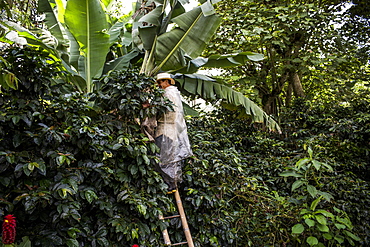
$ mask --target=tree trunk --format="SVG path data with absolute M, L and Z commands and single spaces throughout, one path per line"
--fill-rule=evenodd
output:
M 286 106 L 289 106 L 291 102 L 293 96 L 293 92 L 295 97 L 305 97 L 305 94 L 302 86 L 301 81 L 297 72 L 291 72 L 290 75 L 289 82 L 286 94 L 285 102 Z
M 289 106 L 291 102 L 292 98 L 293 90 L 293 85 L 290 83 L 289 82 L 286 94 L 285 103 L 286 106 Z
M 278 83 L 276 83 L 274 87 L 271 91 L 271 93 L 268 92 L 268 90 L 264 90 L 262 95 L 262 99 L 263 109 L 268 115 L 273 115 L 278 116 L 279 112 L 279 107 L 282 103 L 282 98 L 281 100 L 280 95 L 285 85 L 289 78 L 289 73 L 287 72 L 282 75 L 279 79 Z M 261 96 L 261 91 L 259 87 L 260 94 Z
M 293 72 L 290 79 L 290 82 L 292 85 L 293 90 L 295 98 L 296 97 L 305 97 L 305 94 L 302 86 L 301 81 L 297 72 Z
M 274 115 L 278 114 L 278 111 L 276 101 L 276 96 L 274 95 L 268 94 L 270 95 L 265 95 L 265 99 L 263 105 L 263 110 L 269 115 Z

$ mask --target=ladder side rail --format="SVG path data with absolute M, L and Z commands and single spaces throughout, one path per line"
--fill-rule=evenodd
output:
M 163 237 L 165 244 L 165 245 L 170 246 L 172 245 L 169 237 L 168 230 L 166 229 L 165 228 L 162 232 Z M 159 218 L 160 220 L 164 220 L 163 214 L 162 216 L 160 213 Z
M 194 247 L 193 241 L 191 235 L 189 227 L 187 222 L 185 213 L 183 208 L 181 199 L 178 190 L 176 190 L 175 195 L 176 202 L 181 218 L 182 225 L 185 236 L 189 247 Z

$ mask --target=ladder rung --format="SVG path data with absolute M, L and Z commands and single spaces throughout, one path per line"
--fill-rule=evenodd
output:
M 175 215 L 171 216 L 163 217 L 163 219 L 169 219 L 182 217 L 179 215 Z
M 166 246 L 175 246 L 187 244 L 188 246 L 189 247 L 194 247 L 193 241 L 190 232 L 184 211 L 179 193 L 177 189 L 174 194 L 175 196 L 176 203 L 178 210 L 179 215 L 175 215 L 166 217 L 164 217 L 160 213 L 159 218 L 160 220 L 176 218 L 181 218 L 181 222 L 183 230 L 185 234 L 186 240 L 186 242 L 183 242 L 172 244 L 171 243 L 168 233 L 167 229 L 164 229 L 162 232 L 164 240 Z
M 170 245 L 172 246 L 181 245 L 188 244 L 188 242 L 179 242 L 181 243 L 177 243 Z

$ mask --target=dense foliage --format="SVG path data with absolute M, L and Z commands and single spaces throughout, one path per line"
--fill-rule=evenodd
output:
M 339 14 L 342 1 L 295 1 L 223 1 L 218 3 L 223 26 L 208 47 L 209 58 L 197 58 L 220 21 L 207 1 L 195 11 L 186 12 L 180 0 L 168 9 L 150 2 L 137 6 L 133 26 L 129 15 L 116 18 L 110 15 L 111 1 L 71 1 L 65 6 L 59 1 L 39 0 L 39 11 L 46 14 L 45 23 L 36 22 L 36 1 L 0 0 L 3 15 L 0 19 L 0 39 L 14 47 L 0 52 L 0 218 L 12 213 L 17 219 L 16 243 L 20 246 L 125 246 L 136 244 L 148 247 L 162 246 L 161 230 L 167 225 L 173 242 L 183 241 L 184 237 L 178 218 L 165 223 L 157 219 L 159 214 L 173 214 L 176 209 L 159 174 L 154 169 L 158 148 L 142 133 L 140 124 L 145 118 L 171 109 L 171 104 L 162 97 L 162 91 L 154 87 L 152 79 L 131 69 L 138 66 L 149 76 L 161 68 L 170 69 L 175 65 L 189 73 L 203 66 L 217 65 L 223 67 L 242 65 L 226 73 L 229 77 L 216 81 L 201 75 L 179 76 L 180 89 L 210 100 L 223 99 L 238 106 L 244 95 L 237 91 L 220 87 L 228 84 L 261 102 L 267 112 L 279 115 L 283 134 L 261 132 L 259 128 L 237 118 L 238 114 L 219 109 L 188 118 L 189 134 L 195 156 L 184 166 L 184 182 L 179 186 L 195 246 L 370 246 L 369 138 L 370 112 L 368 56 L 368 8 L 359 0 Z M 257 105 L 247 104 L 246 112 L 262 113 Z M 6 33 L 14 32 L 24 39 L 20 42 L 9 38 Z M 343 21 L 342 30 L 326 24 Z M 266 55 L 264 61 L 248 51 L 256 51 Z M 148 100 L 153 107 L 143 109 L 142 104 Z M 171 21 L 176 24 L 174 29 L 165 29 Z M 256 114 L 268 121 L 268 115 Z M 34 47 L 17 47 L 29 43 Z M 22 27 L 7 20 L 18 22 Z M 231 52 L 236 54 L 219 56 Z
M 158 173 L 153 170 L 157 148 L 141 133 L 140 122 L 147 116 L 158 114 L 172 107 L 162 96 L 162 91 L 154 87 L 152 79 L 138 74 L 134 71 L 112 74 L 104 79 L 96 93 L 85 94 L 73 92 L 72 86 L 58 81 L 66 74 L 57 71 L 58 65 L 51 57 L 39 50 L 13 48 L 3 53 L 3 58 L 9 61 L 7 69 L 18 77 L 18 90 L 2 88 L 0 103 L 0 216 L 13 213 L 17 219 L 17 243 L 21 246 L 31 242 L 33 246 L 117 246 L 137 244 L 148 247 L 162 245 L 161 231 L 167 224 L 174 243 L 184 238 L 178 219 L 165 223 L 158 220 L 158 214 L 172 214 L 176 206 L 165 193 L 166 187 Z M 188 119 L 189 133 L 195 156 L 184 166 L 184 181 L 180 189 L 192 234 L 196 246 L 317 246 L 368 245 L 370 228 L 368 207 L 370 200 L 368 171 L 369 157 L 369 88 L 364 86 L 350 88 L 340 97 L 329 98 L 325 101 L 298 101 L 284 112 L 283 135 L 264 133 L 240 120 L 229 111 L 217 111 Z M 149 99 L 154 107 L 143 109 L 141 104 Z
M 366 74 L 362 68 L 363 64 L 369 61 L 369 47 L 365 43 L 369 40 L 368 33 L 369 26 L 365 8 L 362 8 L 363 17 L 355 18 L 353 11 L 357 6 L 347 2 L 362 2 L 341 0 L 329 1 L 292 1 L 280 0 L 272 1 L 266 0 L 246 1 L 242 0 L 234 1 L 225 0 L 216 5 L 223 20 L 221 27 L 216 34 L 207 49 L 207 54 L 216 54 L 226 52 L 254 51 L 264 55 L 266 59 L 256 62 L 246 62 L 235 68 L 227 68 L 222 74 L 225 81 L 250 97 L 256 102 L 260 102 L 267 113 L 278 116 L 283 107 L 290 104 L 293 98 L 308 96 L 316 91 L 312 87 L 324 89 L 339 80 L 345 83 Z
M 64 93 L 61 85 L 52 83 L 50 79 L 54 66 L 46 61 L 52 58 L 43 55 L 41 51 L 10 49 L 3 57 L 13 60 L 13 68 L 9 68 L 20 79 L 18 90 L 9 89 L 3 91 L 1 99 L 1 137 L 0 141 L 1 159 L 0 190 L 1 216 L 6 212 L 14 213 L 18 221 L 18 236 L 28 236 L 34 246 L 122 246 L 118 243 L 135 243 L 138 237 L 144 246 L 158 246 L 161 222 L 157 221 L 158 213 L 165 208 L 169 208 L 169 201 L 165 194 L 165 187 L 159 175 L 152 169 L 155 159 L 156 146 L 141 134 L 140 127 L 134 118 L 154 114 L 170 107 L 169 103 L 162 99 L 160 90 L 154 89 L 152 79 L 139 76 L 135 73 L 124 75 L 117 74 L 102 87 L 98 94 Z M 156 106 L 144 112 L 140 104 L 150 97 Z
M 313 106 L 304 113 L 308 119 L 298 121 L 304 110 L 298 101 L 296 107 L 287 114 L 287 124 L 292 127 L 285 132 L 285 137 L 266 135 L 246 126 L 243 122 L 236 121 L 234 116 L 225 117 L 225 111 L 220 115 L 196 121 L 192 134 L 195 151 L 200 160 L 189 172 L 190 187 L 204 187 L 200 190 L 190 189 L 188 199 L 194 203 L 188 210 L 192 210 L 195 205 L 202 214 L 202 223 L 209 222 L 215 225 L 212 234 L 204 233 L 210 240 L 217 239 L 220 246 L 303 246 L 307 244 L 315 246 L 315 242 L 320 242 L 326 246 L 359 245 L 354 241 L 359 239 L 353 233 L 362 238 L 363 246 L 367 246 L 369 226 L 367 204 L 370 198 L 368 180 L 362 174 L 367 174 L 368 148 L 360 138 L 356 141 L 350 141 L 346 138 L 341 140 L 352 146 L 348 151 L 339 150 L 337 141 L 347 131 L 348 125 L 338 132 L 328 131 L 319 124 L 326 121 L 328 115 L 333 115 L 333 121 L 345 119 L 344 115 L 334 116 L 336 109 L 332 112 L 325 110 L 326 115 L 316 115 L 315 111 L 319 110 L 321 106 Z M 359 135 L 367 135 L 369 124 L 368 120 L 361 119 Z M 327 122 L 328 130 L 336 125 L 332 122 Z M 354 99 L 353 105 L 358 103 L 358 99 Z M 234 237 L 233 245 L 228 241 Z M 359 156 L 359 149 L 363 151 Z M 343 106 L 337 107 L 343 110 Z M 345 158 L 340 155 L 346 154 Z

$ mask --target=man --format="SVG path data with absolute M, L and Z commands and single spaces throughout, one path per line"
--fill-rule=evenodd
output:
M 190 145 L 187 133 L 187 129 L 185 121 L 180 93 L 178 89 L 174 86 L 175 82 L 168 73 L 159 73 L 156 80 L 160 88 L 165 90 L 164 96 L 166 97 L 174 104 L 173 111 L 168 111 L 157 119 L 157 128 L 155 134 L 155 142 L 160 149 L 159 157 L 160 159 L 159 169 L 165 182 L 169 185 L 169 193 L 176 191 L 178 182 L 182 182 L 182 168 L 184 160 L 185 159 L 193 155 Z

